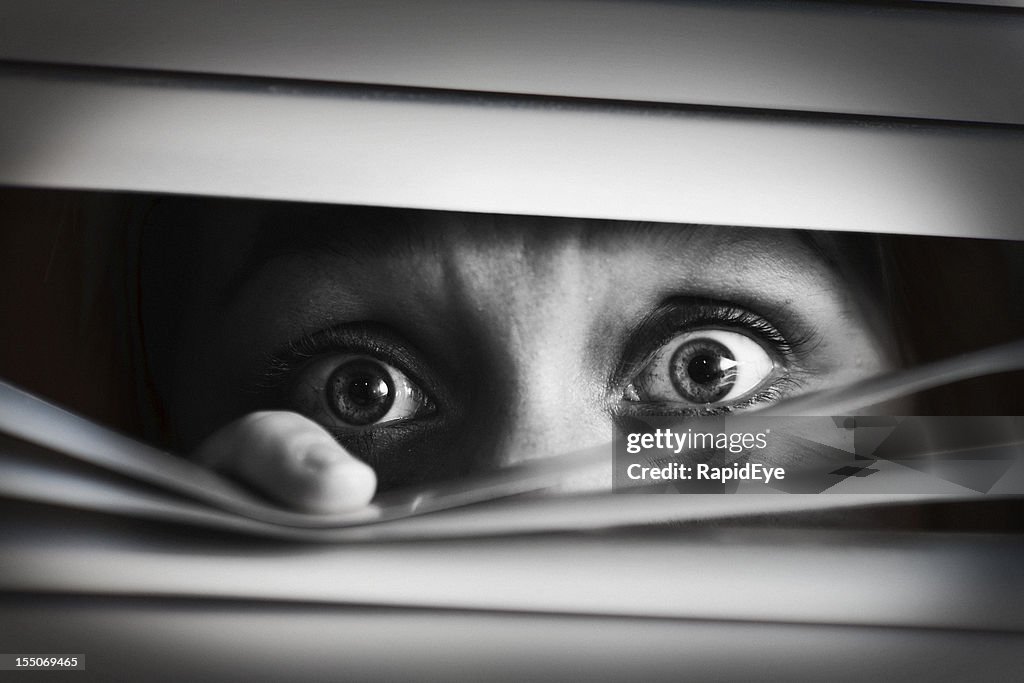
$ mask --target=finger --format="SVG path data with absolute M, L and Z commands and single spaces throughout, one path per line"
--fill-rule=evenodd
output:
M 293 509 L 314 513 L 331 513 L 357 509 L 370 503 L 376 488 L 376 477 L 373 469 L 351 455 L 318 424 L 296 413 L 281 411 L 254 412 L 223 427 L 204 441 L 194 455 L 201 464 L 229 474 L 271 498 Z

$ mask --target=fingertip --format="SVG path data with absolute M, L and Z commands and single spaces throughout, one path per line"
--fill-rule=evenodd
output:
M 376 490 L 376 476 L 374 470 L 366 464 L 354 458 L 336 443 L 321 443 L 312 446 L 297 455 L 298 472 L 294 472 L 297 480 L 292 488 L 293 498 L 290 502 L 293 506 L 306 512 L 324 514 L 350 511 L 364 507 L 370 503 Z
M 196 459 L 209 466 L 229 473 L 271 498 L 292 509 L 313 514 L 326 514 L 350 511 L 367 506 L 374 496 L 377 481 L 373 469 L 347 452 L 321 425 L 299 414 L 283 411 L 264 411 L 249 414 L 224 427 L 207 439 L 196 453 Z

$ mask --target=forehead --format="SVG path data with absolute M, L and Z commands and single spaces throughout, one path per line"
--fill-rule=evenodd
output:
M 770 272 L 799 278 L 803 269 L 787 265 L 822 266 L 833 261 L 836 250 L 829 239 L 807 232 L 711 226 L 695 226 L 540 217 L 416 211 L 355 207 L 190 200 L 163 202 L 151 213 L 149 224 L 167 228 L 158 239 L 160 258 L 189 263 L 190 278 L 201 278 L 203 291 L 217 291 L 228 299 L 247 282 L 286 262 L 317 271 L 328 267 L 338 279 L 352 273 L 353 285 L 360 285 L 360 276 L 370 275 L 380 284 L 392 274 L 422 282 L 457 277 L 482 280 L 542 280 L 558 273 L 574 273 L 576 277 L 615 279 L 615 275 L 628 272 L 633 279 L 682 274 L 713 275 L 724 290 L 740 278 L 749 287 L 751 276 Z

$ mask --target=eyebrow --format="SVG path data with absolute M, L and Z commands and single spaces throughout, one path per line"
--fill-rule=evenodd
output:
M 503 222 L 514 221 L 544 229 L 554 228 L 558 222 L 582 223 L 599 230 L 608 230 L 643 240 L 666 244 L 682 237 L 686 243 L 705 232 L 722 232 L 737 243 L 757 242 L 767 237 L 793 237 L 832 271 L 848 277 L 851 269 L 847 261 L 853 245 L 865 241 L 814 230 L 678 224 L 550 217 L 496 215 L 355 206 L 331 206 L 283 204 L 269 208 L 255 231 L 255 238 L 238 268 L 228 279 L 220 294 L 222 303 L 231 301 L 251 278 L 256 276 L 268 262 L 285 257 L 328 253 L 330 257 L 355 263 L 365 258 L 388 258 L 400 253 L 412 253 L 430 249 L 433 241 L 425 236 L 427 231 L 444 221 L 468 223 L 476 222 L 492 229 L 500 229 Z M 861 263 L 865 262 L 863 249 L 853 249 Z

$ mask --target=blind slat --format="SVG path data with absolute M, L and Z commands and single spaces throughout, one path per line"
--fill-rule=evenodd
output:
M 983 129 L 711 114 L 696 112 L 383 93 L 341 88 L 326 94 L 207 88 L 178 84 L 42 78 L 8 73 L 0 77 L 4 122 L 0 132 L 0 182 L 15 185 L 181 193 L 488 212 L 1021 239 L 1024 235 L 1024 131 L 1001 128 Z
M 0 55 L 1 59 L 498 92 L 1023 124 L 1024 113 L 1024 13 L 1011 8 L 955 7 L 940 3 L 899 4 L 725 0 L 718 2 L 640 2 L 633 0 L 318 0 L 290 3 L 256 0 L 226 3 L 184 0 L 146 2 L 36 0 L 4 2 L 0 9 Z

